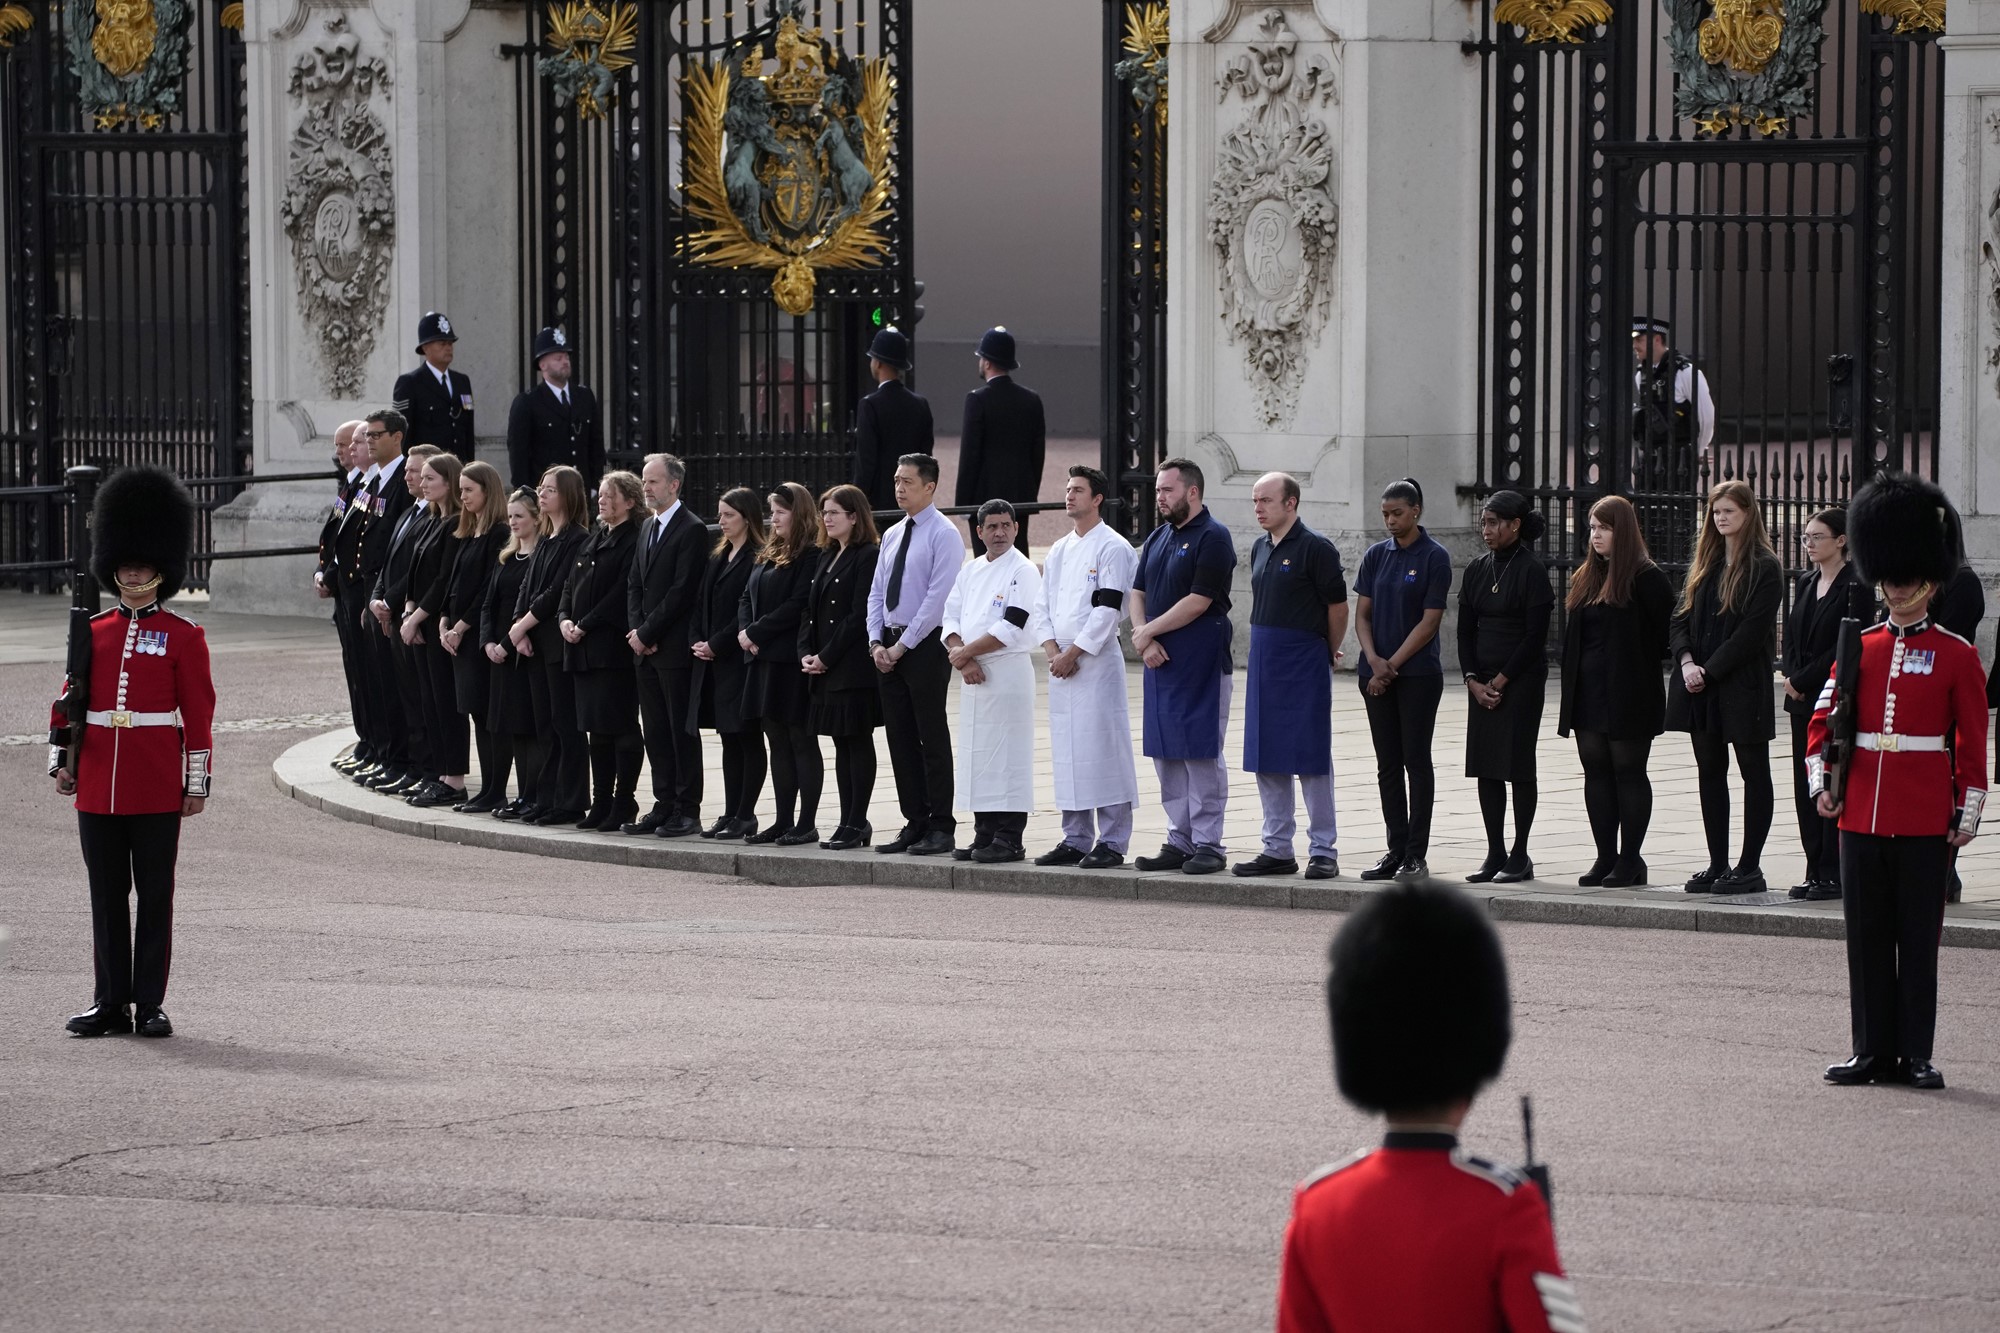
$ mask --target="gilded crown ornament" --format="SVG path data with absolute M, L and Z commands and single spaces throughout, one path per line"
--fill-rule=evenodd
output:
M 188 0 L 66 0 L 67 62 L 78 83 L 79 104 L 98 130 L 131 126 L 157 130 L 180 108 L 189 52 L 189 31 L 192 15 Z
M 1877 15 L 1894 21 L 1896 34 L 1904 34 L 1920 31 L 1944 32 L 1946 0 L 1860 0 L 1860 8 L 1863 12 Z
M 1577 44 L 1583 40 L 1579 32 L 1609 24 L 1614 12 L 1609 0 L 1498 0 L 1493 11 L 1493 22 L 1522 29 L 1522 40 L 1531 44 L 1551 42 Z
M 632 53 L 638 41 L 638 12 L 634 3 L 598 3 L 594 0 L 571 0 L 560 8 L 549 5 L 547 43 L 553 53 L 538 60 L 537 71 L 550 82 L 560 101 L 575 104 L 579 118 L 604 119 L 611 103 L 616 74 L 634 64 Z
M 773 298 L 784 313 L 803 316 L 814 307 L 817 270 L 865 268 L 880 264 L 889 250 L 882 230 L 890 215 L 893 77 L 884 59 L 855 60 L 799 20 L 801 5 L 791 0 L 768 36 L 753 37 L 740 53 L 706 65 L 690 61 L 684 78 L 685 142 L 683 194 L 690 214 L 703 225 L 688 241 L 693 261 L 725 268 L 771 269 Z
M 1824 33 L 1821 18 L 1827 0 L 1663 0 L 1669 20 L 1667 41 L 1677 78 L 1675 113 L 1693 121 L 1701 133 L 1717 137 L 1742 126 L 1768 137 L 1787 133 L 1794 118 L 1812 115 Z

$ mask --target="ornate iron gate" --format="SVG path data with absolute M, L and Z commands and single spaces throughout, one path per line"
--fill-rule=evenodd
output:
M 1111 520 L 1128 536 L 1140 537 L 1154 526 L 1153 479 L 1165 449 L 1167 370 L 1167 87 L 1168 4 L 1136 0 L 1105 0 L 1104 222 L 1102 359 L 1104 436 L 1102 465 L 1123 504 Z
M 78 4 L 21 6 L 10 23 L 0 11 L 0 96 L 7 284 L 4 370 L 0 370 L 0 488 L 59 488 L 68 466 L 160 463 L 191 479 L 236 477 L 248 472 L 250 405 L 243 59 L 240 6 L 219 0 L 174 0 L 150 6 L 148 23 L 132 26 Z M 51 588 L 68 562 L 62 498 L 54 493 L 11 496 L 0 504 L 0 564 L 51 566 L 26 582 Z M 231 498 L 236 487 L 210 485 L 196 492 L 204 505 L 196 549 L 209 549 L 206 511 Z M 206 568 L 196 568 L 191 585 L 205 586 Z
M 1605 493 L 1627 494 L 1640 508 L 1655 558 L 1677 574 L 1689 561 L 1700 497 L 1715 480 L 1741 477 L 1754 487 L 1781 558 L 1795 569 L 1803 522 L 1885 466 L 1936 472 L 1942 57 L 1931 31 L 1904 32 L 1850 0 L 1758 7 L 1725 23 L 1705 0 L 1617 0 L 1601 27 L 1578 26 L 1587 6 L 1504 0 L 1468 52 L 1483 56 L 1485 100 L 1482 399 L 1487 406 L 1475 493 L 1514 487 L 1534 497 L 1549 519 L 1551 561 L 1567 572 L 1582 549 L 1587 507 Z M 1670 321 L 1674 345 L 1706 376 L 1715 404 L 1711 448 L 1670 465 L 1635 438 L 1634 315 Z
M 854 408 L 867 389 L 866 346 L 883 323 L 912 332 L 922 285 L 913 281 L 908 0 L 659 0 L 583 3 L 539 0 L 529 7 L 527 42 L 506 50 L 516 60 L 522 193 L 520 346 L 542 325 L 561 325 L 573 336 L 579 380 L 596 388 L 605 406 L 608 454 L 622 465 L 664 448 L 689 462 L 688 502 L 706 512 L 727 487 L 797 480 L 816 491 L 849 476 Z M 734 182 L 765 194 L 762 214 L 817 227 L 800 267 L 769 262 L 786 238 L 729 222 L 728 182 L 702 169 L 724 151 L 750 174 Z M 852 165 L 880 157 L 887 189 L 875 203 L 856 197 Z M 878 246 L 863 244 L 845 220 L 870 218 Z M 764 86 L 749 102 L 729 98 L 749 81 Z

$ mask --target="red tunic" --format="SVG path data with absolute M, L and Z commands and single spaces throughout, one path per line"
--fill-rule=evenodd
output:
M 206 796 L 209 790 L 215 696 L 203 629 L 155 604 L 134 614 L 122 605 L 92 618 L 88 701 L 91 712 L 102 717 L 82 727 L 75 808 L 85 813 L 128 815 L 179 812 L 184 796 Z M 179 711 L 180 725 L 115 725 L 119 714 L 169 714 Z M 52 733 L 69 725 L 60 700 L 52 712 Z
M 1942 837 L 1956 828 L 1976 834 L 1987 787 L 1986 751 L 1988 731 L 1984 676 L 1976 650 L 1965 639 L 1926 620 L 1902 630 L 1883 623 L 1863 631 L 1856 728 L 1860 735 L 1881 737 L 1877 746 L 1915 742 L 1933 749 L 1855 748 L 1850 765 L 1839 828 L 1849 832 L 1882 836 Z M 1808 730 L 1808 775 L 1813 793 L 1823 788 L 1822 762 L 1835 691 L 1830 677 L 1817 702 Z M 1934 747 L 1935 738 L 1955 735 L 1956 743 L 1948 749 Z
M 1537 1187 L 1516 1171 L 1463 1155 L 1448 1134 L 1391 1134 L 1385 1146 L 1323 1170 L 1299 1186 L 1285 1240 L 1277 1309 L 1278 1333 L 1442 1333 L 1488 1332 L 1586 1333 L 1581 1309 L 1558 1257 L 1546 1205 Z

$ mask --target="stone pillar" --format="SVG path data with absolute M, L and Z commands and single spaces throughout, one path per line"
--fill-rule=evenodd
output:
M 506 406 L 524 378 L 525 354 L 516 325 L 515 73 L 498 48 L 522 35 L 524 0 L 247 0 L 246 11 L 254 468 L 258 475 L 321 472 L 331 468 L 332 433 L 340 423 L 389 404 L 396 375 L 416 361 L 412 340 L 420 314 L 431 308 L 447 312 L 460 335 L 455 366 L 473 379 L 480 454 L 502 453 Z M 250 549 L 314 542 L 330 501 L 331 482 L 257 484 L 215 514 L 217 549 Z M 231 611 L 319 614 L 326 610 L 311 591 L 311 556 L 216 562 L 211 582 L 216 606 Z
M 1478 178 L 1479 71 L 1461 49 L 1473 14 L 1464 0 L 1177 0 L 1172 13 L 1170 449 L 1197 460 L 1208 476 L 1210 504 L 1237 537 L 1240 554 L 1237 623 L 1248 617 L 1248 547 L 1258 534 L 1247 498 L 1257 477 L 1270 469 L 1292 472 L 1303 485 L 1303 520 L 1336 541 L 1351 574 L 1367 545 L 1380 538 L 1379 493 L 1390 480 L 1414 475 L 1425 489 L 1425 525 L 1462 560 L 1476 545 L 1475 517 L 1455 489 L 1475 476 Z
M 1939 41 L 1945 52 L 1944 164 L 1942 173 L 1941 340 L 1941 399 L 1938 446 L 1939 482 L 1964 515 L 1969 556 L 1988 584 L 1989 617 L 1982 629 L 1982 645 L 1991 651 L 1993 588 L 2000 583 L 2000 211 L 2000 89 L 2000 0 L 1954 0 L 1947 11 L 1948 34 Z

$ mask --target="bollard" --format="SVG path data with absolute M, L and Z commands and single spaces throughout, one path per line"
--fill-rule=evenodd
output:
M 89 524 L 97 488 L 103 477 L 102 469 L 93 466 L 81 465 L 66 469 L 65 480 L 69 490 L 69 527 L 73 606 L 93 616 L 100 610 L 100 591 L 91 569 L 92 542 Z

